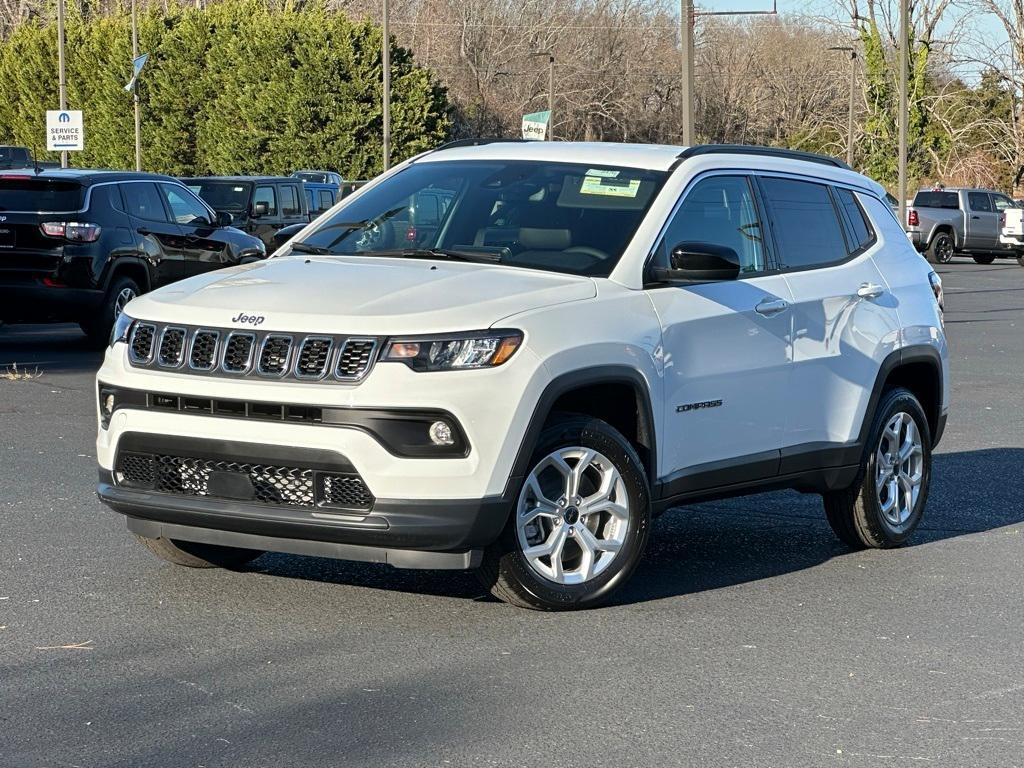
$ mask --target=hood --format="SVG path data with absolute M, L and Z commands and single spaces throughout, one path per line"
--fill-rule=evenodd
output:
M 204 274 L 162 288 L 133 300 L 126 310 L 131 316 L 151 320 L 217 327 L 254 327 L 240 318 L 262 317 L 259 330 L 379 335 L 433 333 L 484 329 L 507 316 L 547 306 L 596 297 L 596 286 L 590 278 L 519 268 L 438 260 L 365 257 L 284 256 Z

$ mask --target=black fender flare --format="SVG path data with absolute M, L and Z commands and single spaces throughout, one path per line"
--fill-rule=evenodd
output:
M 134 254 L 130 255 L 125 255 L 113 255 L 107 260 L 101 285 L 102 290 L 106 292 L 115 276 L 123 271 L 125 267 L 143 272 L 144 277 L 143 283 L 140 287 L 144 293 L 152 289 L 152 276 L 149 263 L 143 255 Z
M 519 484 L 528 471 L 528 465 L 536 444 L 558 398 L 574 389 L 600 384 L 625 384 L 633 389 L 640 405 L 638 416 L 641 429 L 649 439 L 651 460 L 648 469 L 648 478 L 653 490 L 656 481 L 657 467 L 657 429 L 648 382 L 638 369 L 627 365 L 605 365 L 571 371 L 557 376 L 546 385 L 535 405 L 533 413 L 525 431 L 503 493 L 504 498 L 512 501 Z
M 927 344 L 914 344 L 893 351 L 882 361 L 875 380 L 856 443 L 862 447 L 866 446 L 869 431 L 880 399 L 884 391 L 885 383 L 893 371 L 904 365 L 914 363 L 929 363 L 934 369 L 936 380 L 936 390 L 935 395 L 937 408 L 936 423 L 932 441 L 933 447 L 937 445 L 941 437 L 944 426 L 942 418 L 942 394 L 944 389 L 942 360 L 937 348 Z

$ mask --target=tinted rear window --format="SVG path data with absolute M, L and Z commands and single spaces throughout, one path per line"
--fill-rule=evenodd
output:
M 783 264 L 788 269 L 804 269 L 841 262 L 848 257 L 847 247 L 828 187 L 820 184 L 783 178 L 766 177 L 761 180 L 770 213 L 771 222 Z
M 0 210 L 5 211 L 40 212 L 67 212 L 81 210 L 84 194 L 84 188 L 77 182 L 46 180 L 38 178 L 19 179 L 0 176 Z
M 955 209 L 959 208 L 959 198 L 957 192 L 935 191 L 921 191 L 914 197 L 913 207 L 925 207 Z

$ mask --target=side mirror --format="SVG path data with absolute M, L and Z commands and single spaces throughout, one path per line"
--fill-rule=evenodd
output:
M 253 205 L 252 210 L 252 215 L 256 218 L 260 217 L 265 216 L 269 213 L 269 207 L 268 203 L 264 202 L 258 202 Z
M 732 248 L 712 243 L 689 241 L 678 244 L 672 248 L 669 258 L 670 268 L 657 268 L 652 272 L 655 279 L 661 282 L 678 283 L 696 283 L 735 280 L 739 277 L 741 267 L 738 254 Z
M 218 211 L 216 214 L 216 226 L 221 227 L 227 227 L 232 225 L 233 221 L 233 217 L 231 213 L 223 211 Z

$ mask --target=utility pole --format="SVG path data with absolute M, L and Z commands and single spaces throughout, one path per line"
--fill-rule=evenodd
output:
M 680 20 L 681 62 L 682 66 L 680 95 L 682 110 L 681 143 L 688 146 L 693 145 L 695 136 L 694 89 L 694 19 L 698 16 L 777 15 L 777 0 L 772 0 L 772 10 L 728 11 L 694 11 L 693 0 L 680 0 Z
M 906 226 L 907 168 L 908 93 L 908 67 L 909 21 L 908 0 L 900 0 L 899 13 L 899 72 L 898 157 L 898 196 L 900 220 L 902 226 Z
M 58 53 L 59 108 L 63 113 L 67 108 L 66 78 L 65 63 L 65 0 L 57 0 Z M 68 152 L 65 150 L 60 153 L 61 168 L 68 168 Z
M 555 59 L 553 54 L 549 53 L 548 91 L 548 109 L 549 113 L 547 131 L 547 141 L 554 141 L 553 119 L 554 111 L 554 67 Z
M 854 139 L 855 123 L 854 119 L 855 109 L 857 54 L 855 49 L 850 46 L 836 46 L 828 48 L 831 50 L 849 52 L 851 62 L 849 92 L 848 118 L 847 135 L 847 157 L 846 161 L 849 166 L 853 167 L 854 149 Z
M 681 143 L 686 146 L 694 144 L 694 15 L 693 0 L 681 0 L 680 19 L 682 72 L 681 85 L 682 120 Z
M 391 145 L 390 104 L 391 92 L 390 51 L 389 26 L 389 9 L 388 0 L 382 0 L 382 34 L 383 38 L 382 47 L 383 91 L 383 167 L 385 171 L 389 169 L 390 165 Z
M 138 80 L 136 79 L 133 90 L 134 122 L 135 154 L 135 161 L 136 171 L 142 171 L 141 136 L 141 116 Z M 132 51 L 133 61 L 139 57 L 138 38 L 137 7 L 137 0 L 132 0 L 131 10 Z

